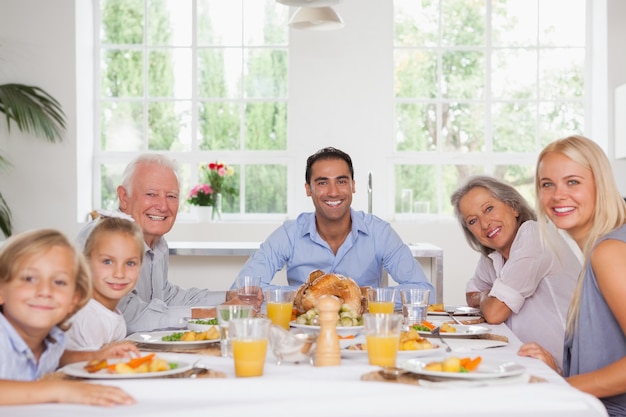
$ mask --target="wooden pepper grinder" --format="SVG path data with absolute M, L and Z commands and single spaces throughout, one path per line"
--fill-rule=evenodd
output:
M 315 355 L 315 366 L 333 366 L 340 365 L 341 361 L 340 348 L 339 340 L 336 327 L 338 320 L 338 315 L 341 305 L 341 301 L 335 296 L 321 296 L 316 306 L 319 313 L 320 332 L 318 337 Z

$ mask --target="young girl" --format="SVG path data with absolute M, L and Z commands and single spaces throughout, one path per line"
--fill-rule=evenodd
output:
M 571 385 L 601 399 L 611 416 L 625 416 L 626 412 L 626 291 L 626 204 L 618 190 L 609 161 L 600 147 L 589 139 L 579 136 L 572 136 L 551 143 L 540 153 L 536 170 L 536 189 L 540 211 L 540 225 L 547 218 L 559 228 L 565 230 L 576 242 L 585 255 L 585 264 L 568 312 L 563 363 L 563 374 Z M 520 349 L 520 355 L 535 357 L 543 360 L 554 368 L 559 369 L 552 357 L 538 344 L 527 344 Z
M 99 405 L 130 404 L 134 402 L 131 397 L 116 387 L 97 385 L 74 381 L 37 381 L 42 375 L 56 370 L 65 348 L 64 322 L 88 301 L 91 295 L 91 287 L 89 273 L 83 257 L 62 233 L 56 230 L 44 229 L 24 233 L 7 239 L 0 252 L 0 405 L 51 402 L 69 402 Z M 136 347 L 128 342 L 93 352 L 68 352 L 66 362 L 112 357 L 125 357 L 132 351 L 138 354 Z
M 119 341 L 126 337 L 127 330 L 124 318 L 117 308 L 119 300 L 133 289 L 140 273 L 144 252 L 143 234 L 139 226 L 132 220 L 114 217 L 101 217 L 87 239 L 83 252 L 90 266 L 93 286 L 93 298 L 71 319 L 71 326 L 67 333 L 67 349 L 78 350 L 94 350 L 112 342 Z

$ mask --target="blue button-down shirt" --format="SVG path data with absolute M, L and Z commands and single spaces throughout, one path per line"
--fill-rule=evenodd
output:
M 60 358 L 65 350 L 65 334 L 61 329 L 55 326 L 51 329 L 50 333 L 45 341 L 45 349 L 37 362 L 32 351 L 12 326 L 6 319 L 3 314 L 0 314 L 0 379 L 31 381 L 35 380 L 47 373 L 55 371 L 58 367 Z
M 398 284 L 398 288 L 415 287 L 430 289 L 432 301 L 435 297 L 434 289 L 408 247 L 394 230 L 389 223 L 373 215 L 351 209 L 352 230 L 335 255 L 327 242 L 322 239 L 316 230 L 315 213 L 302 213 L 294 220 L 288 221 L 272 233 L 246 263 L 238 276 L 254 275 L 262 277 L 262 287 L 269 287 L 276 272 L 286 266 L 288 283 L 292 287 L 297 287 L 307 281 L 310 273 L 318 269 L 328 273 L 340 274 L 354 279 L 359 286 L 367 286 L 378 287 L 382 286 L 382 273 L 384 268 Z

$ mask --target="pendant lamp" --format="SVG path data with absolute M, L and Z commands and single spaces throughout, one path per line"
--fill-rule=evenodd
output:
M 340 29 L 344 27 L 343 21 L 334 10 L 332 7 L 301 7 L 294 13 L 289 22 L 289 26 L 295 29 L 306 30 L 318 30 L 320 31 Z

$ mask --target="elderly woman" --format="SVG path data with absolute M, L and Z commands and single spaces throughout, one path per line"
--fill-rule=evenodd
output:
M 469 245 L 482 254 L 475 271 L 466 286 L 466 297 L 468 305 L 480 308 L 487 322 L 494 324 L 505 322 L 523 343 L 536 342 L 545 348 L 561 363 L 563 352 L 564 335 L 567 312 L 581 266 L 578 259 L 569 246 L 554 228 L 547 228 L 545 232 L 550 234 L 553 250 L 543 246 L 535 214 L 523 197 L 512 187 L 496 179 L 486 176 L 476 176 L 471 178 L 452 195 L 451 202 Z

